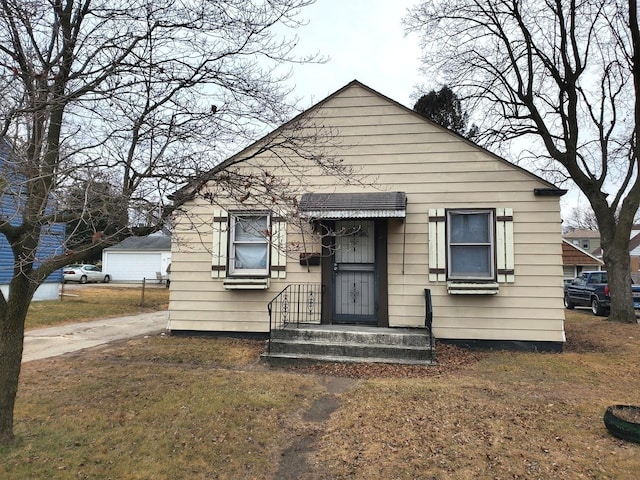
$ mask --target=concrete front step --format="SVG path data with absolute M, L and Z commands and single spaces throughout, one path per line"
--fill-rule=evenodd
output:
M 364 358 L 368 357 L 377 358 L 392 358 L 419 360 L 431 360 L 431 351 L 426 344 L 420 347 L 416 346 L 408 346 L 378 343 L 374 344 L 350 342 L 345 342 L 337 343 L 333 342 L 311 341 L 272 339 L 270 354 L 277 354 L 283 353 L 288 354 L 297 354 L 324 355 L 334 357 L 353 357 Z
M 379 328 L 374 327 L 330 325 L 316 325 L 297 328 L 287 328 L 271 332 L 271 346 L 262 356 L 263 360 L 272 364 L 277 363 L 350 362 L 393 363 L 429 365 L 434 363 L 434 353 L 430 347 L 428 333 L 423 329 Z
M 389 345 L 422 347 L 428 343 L 428 335 L 426 329 L 384 328 L 357 326 L 303 326 L 299 328 L 288 328 L 272 331 L 272 339 L 302 341 L 325 343 L 358 343 L 370 345 Z
M 288 365 L 310 365 L 320 363 L 381 363 L 396 364 L 425 366 L 436 365 L 436 360 L 419 360 L 388 358 L 360 357 L 336 356 L 335 357 L 324 355 L 300 354 L 269 354 L 266 352 L 261 355 L 261 360 L 271 365 L 287 366 Z

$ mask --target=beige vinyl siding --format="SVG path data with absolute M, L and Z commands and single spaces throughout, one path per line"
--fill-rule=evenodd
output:
M 223 332 L 227 331 L 248 332 L 268 332 L 267 303 L 289 283 L 300 283 L 320 280 L 320 267 L 311 267 L 315 272 L 316 280 L 309 280 L 314 274 L 308 274 L 305 267 L 294 261 L 292 253 L 287 266 L 287 278 L 283 279 L 270 278 L 270 288 L 266 290 L 227 290 L 223 288 L 222 279 L 212 278 L 213 212 L 220 209 L 200 200 L 190 203 L 189 216 L 177 216 L 173 244 L 170 303 L 170 329 L 175 330 Z
M 334 128 L 339 146 L 335 153 L 345 164 L 354 166 L 356 182 L 346 185 L 312 167 L 303 166 L 304 184 L 291 177 L 292 187 L 301 192 L 364 192 L 372 189 L 407 192 L 407 225 L 396 219 L 388 219 L 388 306 L 390 326 L 418 326 L 424 324 L 424 288 L 431 288 L 434 310 L 434 332 L 437 338 L 450 339 L 564 341 L 563 320 L 560 214 L 558 197 L 534 197 L 533 188 L 548 188 L 547 184 L 458 137 L 356 84 L 339 93 L 308 113 L 319 124 Z M 224 291 L 221 280 L 211 278 L 211 232 L 214 207 L 196 199 L 191 205 L 201 217 L 200 227 L 196 230 L 190 228 L 188 220 L 180 219 L 172 256 L 171 329 L 267 332 L 268 326 L 267 303 L 288 284 L 320 282 L 320 267 L 299 266 L 299 252 L 289 252 L 285 279 L 271 279 L 269 289 L 264 291 Z M 498 295 L 449 295 L 445 282 L 429 282 L 429 226 L 428 211 L 433 208 L 512 208 L 513 212 L 515 283 L 500 283 Z M 295 242 L 295 231 L 289 230 L 288 243 Z M 291 164 L 300 164 L 297 159 L 284 157 Z M 307 247 L 308 251 L 320 251 L 316 245 Z M 274 166 L 272 173 L 282 172 L 282 168 Z M 264 155 L 261 162 L 273 161 Z

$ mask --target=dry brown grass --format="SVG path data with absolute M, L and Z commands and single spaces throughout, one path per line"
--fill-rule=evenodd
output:
M 141 306 L 143 298 L 141 285 L 129 287 L 111 285 L 107 286 L 99 286 L 84 285 L 70 287 L 65 285 L 65 295 L 62 300 L 31 302 L 26 321 L 26 329 L 31 329 L 82 321 L 141 313 L 147 311 L 166 310 L 168 306 L 169 291 L 165 288 L 158 288 L 158 286 L 146 286 L 144 290 L 144 307 Z
M 47 361 L 30 362 L 23 366 L 16 416 L 17 443 L 11 447 L 0 447 L 0 479 L 204 479 L 215 478 L 224 479 L 267 478 L 275 472 L 280 448 L 289 441 L 287 434 L 293 413 L 305 407 L 320 389 L 312 377 L 269 371 L 256 363 L 263 342 L 202 338 L 152 337 L 137 339 Z
M 257 363 L 263 342 L 204 338 L 154 337 L 142 338 L 56 359 L 25 364 L 19 393 L 16 430 L 19 438 L 14 446 L 0 448 L 0 478 L 9 480 L 26 478 L 271 479 L 278 470 L 282 453 L 297 440 L 314 431 L 306 480 L 331 479 L 636 479 L 640 470 L 640 445 L 617 440 L 608 434 L 601 420 L 606 406 L 619 403 L 640 404 L 640 326 L 613 324 L 584 312 L 567 312 L 567 344 L 565 354 L 497 352 L 475 354 L 450 348 L 440 348 L 442 365 L 437 369 L 373 367 L 331 367 L 332 372 L 359 378 L 353 389 L 340 395 L 340 406 L 323 426 L 310 425 L 303 415 L 313 401 L 326 392 L 322 376 L 295 371 L 270 370 Z
M 535 354 L 492 351 L 464 368 L 436 377 L 404 379 L 388 378 L 367 381 L 345 396 L 343 406 L 332 418 L 315 456 L 315 470 L 310 479 L 366 479 L 373 478 L 406 479 L 538 478 L 545 479 L 637 479 L 640 471 L 640 446 L 613 438 L 606 431 L 602 419 L 606 406 L 617 403 L 640 404 L 640 326 L 615 324 L 582 312 L 567 312 L 567 346 L 564 354 Z

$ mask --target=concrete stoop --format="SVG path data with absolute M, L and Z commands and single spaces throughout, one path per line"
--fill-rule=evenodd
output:
M 425 329 L 383 328 L 346 325 L 306 325 L 296 328 L 288 327 L 284 329 L 272 331 L 270 351 L 268 343 L 261 357 L 263 361 L 273 365 L 287 365 L 305 363 L 332 362 L 361 363 L 386 363 L 420 365 L 435 365 L 435 353 L 430 346 L 428 333 Z

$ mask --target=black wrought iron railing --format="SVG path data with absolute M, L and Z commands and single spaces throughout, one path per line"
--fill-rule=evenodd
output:
M 434 344 L 434 340 L 432 328 L 433 312 L 433 308 L 430 289 L 424 289 L 425 303 L 425 328 L 427 328 L 429 345 L 431 349 L 433 355 Z
M 271 336 L 271 331 L 282 329 L 290 325 L 298 326 L 302 324 L 320 324 L 321 320 L 322 299 L 323 287 L 321 284 L 310 284 L 293 284 L 286 287 L 272 300 L 267 305 L 269 316 L 269 340 L 268 347 L 270 352 Z
M 309 284 L 291 284 L 287 286 L 267 304 L 269 319 L 269 327 L 268 352 L 271 352 L 271 338 L 273 330 L 279 330 L 289 326 L 299 327 L 301 325 L 321 323 L 323 284 L 307 283 Z M 424 289 L 425 303 L 425 328 L 428 334 L 427 340 L 432 351 L 435 345 L 435 341 L 432 329 L 433 309 L 430 289 Z

